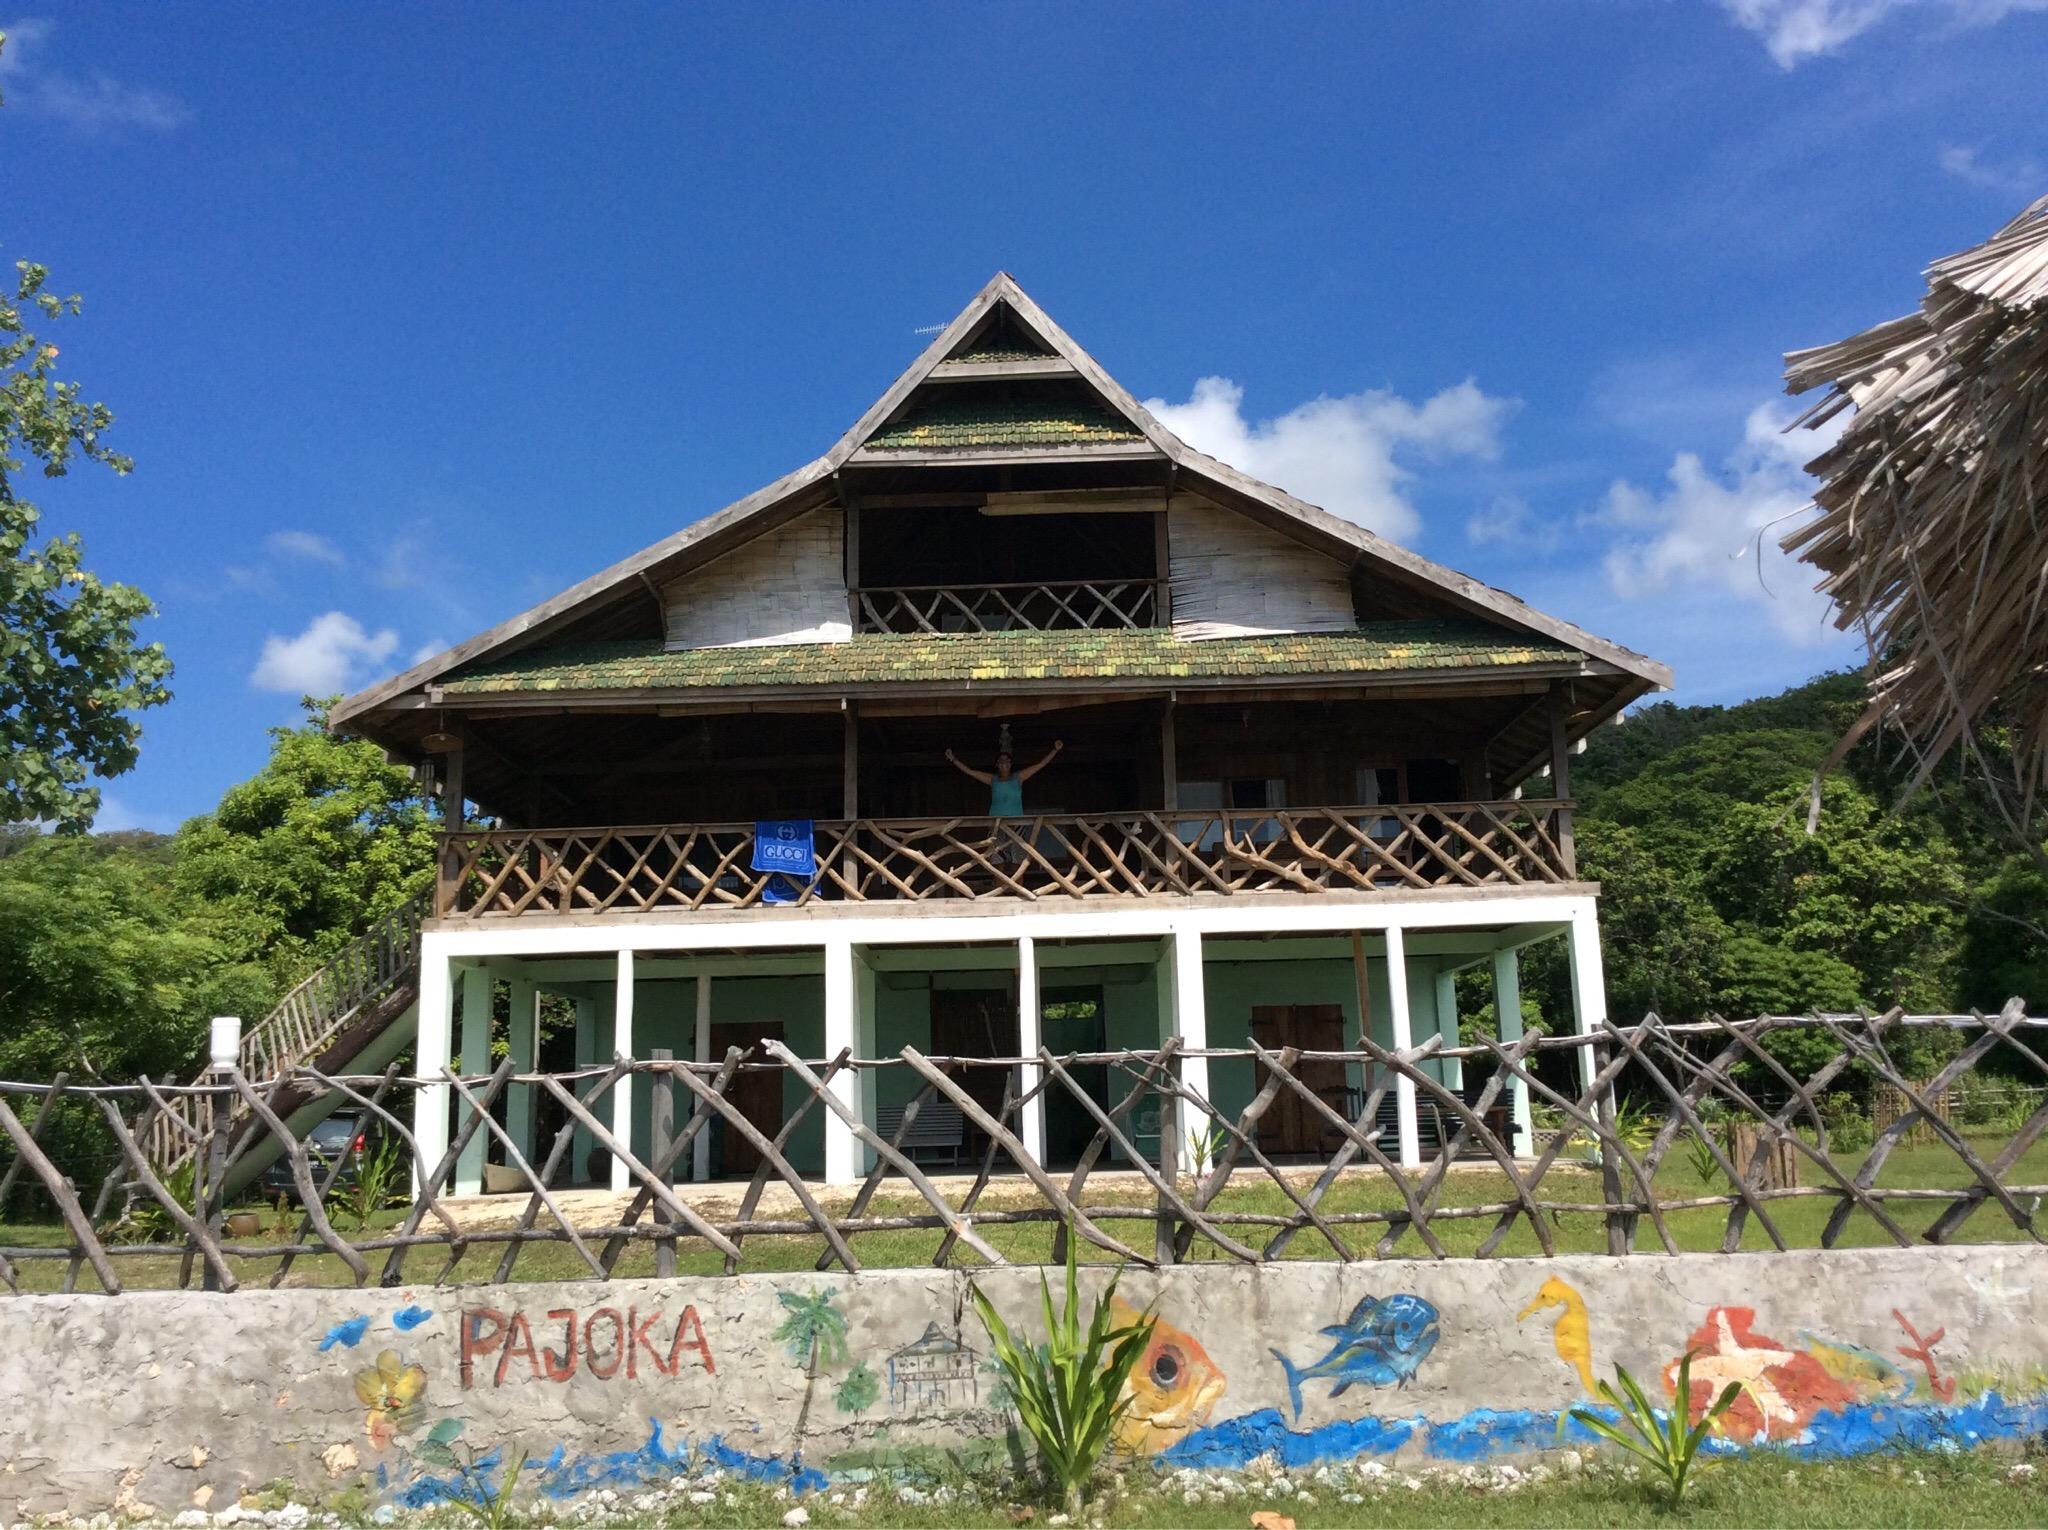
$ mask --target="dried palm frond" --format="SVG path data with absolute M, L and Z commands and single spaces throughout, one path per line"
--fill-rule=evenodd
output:
M 1796 423 L 1817 427 L 1854 408 L 1839 441 L 1808 466 L 1823 482 L 1815 497 L 1820 514 L 1780 543 L 1820 570 L 1840 628 L 1860 630 L 1871 652 L 1871 705 L 1836 751 L 1838 757 L 1880 719 L 1910 740 L 1920 760 L 1909 794 L 1960 744 L 1983 764 L 1975 729 L 1994 703 L 2012 728 L 2016 782 L 1988 782 L 2015 833 L 2031 839 L 2029 806 L 2039 795 L 2048 753 L 2048 197 L 2042 197 L 1982 245 L 1933 263 L 1920 310 L 1836 343 L 1787 355 L 1788 392 L 1829 389 Z

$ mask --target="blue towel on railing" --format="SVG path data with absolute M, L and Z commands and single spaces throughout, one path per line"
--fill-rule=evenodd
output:
M 812 820 L 786 820 L 782 821 L 757 821 L 754 828 L 751 870 L 771 873 L 763 890 L 763 901 L 769 903 L 791 903 L 797 901 L 818 875 Z

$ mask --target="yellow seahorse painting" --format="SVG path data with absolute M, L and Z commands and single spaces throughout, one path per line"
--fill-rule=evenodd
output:
M 1595 1380 L 1592 1368 L 1589 1314 L 1581 1294 L 1570 1284 L 1555 1276 L 1545 1280 L 1533 1299 L 1517 1315 L 1518 1322 L 1551 1307 L 1562 1308 L 1553 1328 L 1554 1343 L 1558 1356 L 1575 1369 L 1587 1394 L 1595 1396 Z

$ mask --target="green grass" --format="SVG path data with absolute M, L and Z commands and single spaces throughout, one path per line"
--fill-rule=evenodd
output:
M 1649 1483 L 1605 1466 L 1503 1489 L 1492 1472 L 1432 1475 L 1409 1487 L 1398 1468 L 1375 1485 L 1346 1473 L 1321 1482 L 1308 1472 L 1295 1473 L 1283 1492 L 1250 1475 L 1235 1478 L 1238 1491 L 1227 1496 L 1204 1487 L 1190 1503 L 1178 1479 L 1132 1480 L 1105 1499 L 1100 1515 L 1075 1522 L 1116 1527 L 1246 1530 L 1252 1512 L 1265 1509 L 1291 1517 L 1301 1530 L 1352 1527 L 1726 1526 L 1849 1527 L 2012 1527 L 2048 1523 L 2048 1471 L 2016 1477 L 2009 1457 L 1918 1453 L 1828 1463 L 1806 1462 L 1765 1450 L 1717 1467 L 1701 1476 L 1683 1505 L 1672 1511 Z M 813 1527 L 865 1530 L 1044 1525 L 1052 1513 L 1044 1504 L 960 1483 L 943 1502 L 903 1502 L 888 1487 L 873 1488 L 859 1507 L 841 1487 L 801 1498 Z M 655 1490 L 659 1503 L 638 1507 L 644 1489 L 622 1489 L 610 1523 L 669 1528 L 779 1526 L 793 1501 L 755 1483 L 727 1483 L 706 1506 Z M 563 1518 L 557 1511 L 525 1508 L 515 1522 L 538 1526 Z M 435 1526 L 467 1522 L 445 1507 L 421 1518 Z
M 1932 1144 L 1904 1146 L 1893 1153 L 1878 1181 L 1881 1187 L 1960 1190 L 1973 1180 L 1948 1148 Z M 929 1266 L 944 1236 L 936 1229 L 870 1231 L 850 1238 L 855 1256 L 869 1268 Z M 1318 1204 L 1326 1216 L 1384 1215 L 1402 1210 L 1400 1194 L 1381 1172 L 1368 1169 L 1349 1172 Z M 744 1270 L 753 1273 L 811 1270 L 826 1247 L 816 1235 L 762 1235 L 743 1240 Z M 1770 1213 L 1788 1246 L 1818 1248 L 1835 1197 L 1813 1196 L 1773 1202 Z M 1051 1221 L 1007 1225 L 977 1220 L 976 1229 L 1012 1262 L 1049 1261 L 1054 1231 Z M 1446 1211 L 1498 1203 L 1507 1197 L 1505 1177 L 1493 1170 L 1458 1170 L 1445 1177 L 1436 1201 Z M 535 1243 L 521 1251 L 514 1279 L 536 1281 L 580 1278 L 588 1269 L 567 1243 Z M 1291 1214 L 1293 1205 L 1271 1182 L 1241 1174 L 1215 1207 L 1218 1212 L 1274 1216 Z M 1668 1214 L 1673 1239 L 1682 1251 L 1711 1251 L 1720 1248 L 1728 1212 L 1719 1206 Z M 1604 1253 L 1607 1247 L 1604 1221 L 1598 1214 L 1565 1212 L 1550 1223 L 1558 1253 Z M 1498 1220 L 1488 1215 L 1434 1219 L 1432 1227 L 1447 1254 L 1473 1255 Z M 1601 1182 L 1595 1171 L 1560 1164 L 1545 1178 L 1544 1200 L 1598 1202 Z M 177 1284 L 177 1256 L 121 1256 L 115 1263 L 125 1285 L 143 1289 Z M 1703 1183 L 1675 1153 L 1657 1175 L 1658 1196 L 1665 1201 L 1726 1192 L 1719 1178 Z M 1987 1202 L 1963 1225 L 1958 1242 L 2024 1241 L 2026 1236 L 1995 1203 Z M 66 1239 L 59 1223 L 0 1222 L 0 1248 L 61 1248 Z M 337 1258 L 324 1254 L 299 1257 L 286 1278 L 291 1285 L 350 1284 L 348 1272 Z M 446 1280 L 473 1283 L 493 1279 L 503 1244 L 474 1244 Z M 1138 1185 L 1112 1190 L 1101 1180 L 1085 1199 L 1088 1208 L 1148 1207 L 1153 1194 Z M 1948 1202 L 1934 1199 L 1891 1203 L 1890 1212 L 1911 1236 L 1924 1231 Z M 723 1258 L 702 1243 L 685 1238 L 678 1243 L 678 1272 L 709 1275 L 723 1270 Z M 16 1259 L 23 1290 L 57 1290 L 63 1276 L 63 1261 Z M 2013 1184 L 2048 1183 L 2048 1140 L 2033 1145 L 2006 1177 Z M 1838 1247 L 1888 1246 L 1892 1240 L 1860 1209 L 1850 1217 Z M 1149 1220 L 1104 1217 L 1103 1229 L 1149 1255 L 1154 1234 Z M 1337 1226 L 1355 1254 L 1371 1258 L 1389 1229 L 1384 1222 Z M 432 1283 L 446 1265 L 445 1251 L 425 1247 L 408 1256 L 406 1282 Z M 868 1215 L 911 1216 L 929 1211 L 920 1198 L 898 1192 L 877 1196 Z M 1329 1259 L 1334 1251 L 1312 1227 L 1294 1235 L 1283 1258 Z M 1542 1251 L 1533 1229 L 1521 1218 L 1497 1250 L 1503 1256 L 1534 1256 Z M 654 1251 L 646 1241 L 633 1243 L 615 1270 L 622 1277 L 653 1275 Z M 977 1211 L 1041 1204 L 1033 1192 L 1002 1187 L 987 1194 Z M 244 1283 L 265 1284 L 278 1266 L 275 1257 L 249 1257 L 235 1261 Z M 1412 1228 L 1402 1227 L 1385 1252 L 1392 1257 L 1425 1256 L 1428 1250 Z M 1261 1251 L 1276 1229 L 1249 1224 L 1224 1230 Z M 1750 1217 L 1740 1247 L 1759 1251 L 1773 1246 L 1759 1221 Z M 1649 1251 L 1661 1247 L 1649 1217 L 1639 1221 L 1636 1246 Z M 1974 1140 L 1972 1146 L 1988 1160 L 2007 1139 L 2001 1135 Z M 1192 1256 L 1198 1262 L 1229 1258 L 1198 1237 Z M 827 1210 L 845 1208 L 847 1196 L 820 1192 Z M 373 1219 L 373 1230 L 387 1229 L 401 1215 L 393 1211 Z M 89 1266 L 81 1271 L 80 1289 L 98 1289 Z M 1851 1173 L 1862 1155 L 1842 1154 L 1837 1161 Z M 953 1263 L 976 1264 L 972 1252 L 959 1248 Z M 1802 1165 L 1806 1184 L 1820 1182 L 1809 1163 Z M 1109 1257 L 1084 1244 L 1083 1260 Z M 373 1280 L 384 1260 L 371 1255 Z

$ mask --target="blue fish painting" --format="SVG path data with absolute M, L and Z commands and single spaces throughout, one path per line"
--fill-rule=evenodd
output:
M 1271 1351 L 1284 1370 L 1295 1417 L 1300 1418 L 1303 1381 L 1326 1378 L 1335 1382 L 1329 1396 L 1338 1397 L 1354 1384 L 1406 1386 L 1439 1338 L 1438 1311 L 1430 1302 L 1408 1293 L 1382 1297 L 1365 1296 L 1356 1305 L 1345 1322 L 1319 1330 L 1333 1342 L 1327 1353 L 1310 1365 L 1298 1367 L 1277 1349 Z
M 393 1313 L 393 1325 L 401 1331 L 410 1331 L 426 1321 L 433 1315 L 431 1311 L 415 1305 L 408 1305 Z

